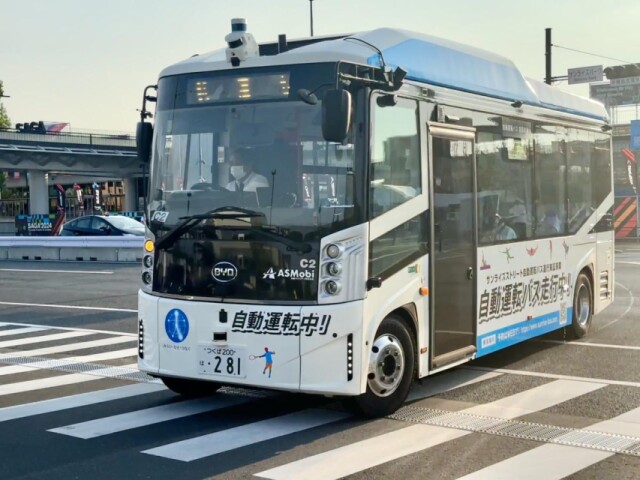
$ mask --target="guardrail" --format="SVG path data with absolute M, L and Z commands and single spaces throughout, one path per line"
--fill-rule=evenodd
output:
M 140 262 L 142 258 L 144 237 L 140 236 L 132 237 L 38 237 L 9 236 L 0 238 L 0 260 L 36 260 L 59 261 L 97 261 L 120 262 Z

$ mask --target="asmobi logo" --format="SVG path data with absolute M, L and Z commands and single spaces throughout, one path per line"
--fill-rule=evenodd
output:
M 263 275 L 263 279 L 267 279 L 274 280 L 277 278 L 286 278 L 294 280 L 313 280 L 315 277 L 315 272 L 311 270 L 287 269 L 280 269 L 276 270 L 270 267 Z
M 228 262 L 219 262 L 213 266 L 211 273 L 213 278 L 217 281 L 222 283 L 226 283 L 234 280 L 237 276 L 238 271 L 235 265 Z

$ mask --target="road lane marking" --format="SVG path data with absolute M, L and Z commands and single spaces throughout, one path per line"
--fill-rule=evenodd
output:
M 585 377 L 549 373 L 539 372 L 534 372 L 522 370 L 515 370 L 499 368 L 495 368 L 475 366 L 464 366 L 459 368 L 476 370 L 488 372 L 493 372 L 516 375 L 553 379 L 558 379 L 574 381 L 593 382 L 608 385 L 630 386 L 631 387 L 640 388 L 640 382 L 624 381 Z
M 455 369 L 436 375 L 421 379 L 419 382 L 415 382 L 406 401 L 412 401 L 434 396 L 454 389 L 466 386 L 493 378 L 503 375 L 502 373 L 494 372 L 483 372 L 464 369 Z
M 332 450 L 258 473 L 256 476 L 273 480 L 290 480 L 303 478 L 307 480 L 331 480 L 341 478 L 467 435 L 473 432 L 441 427 L 422 425 L 414 425 Z M 489 415 L 503 419 L 513 419 L 522 415 L 539 411 L 589 393 L 604 387 L 604 384 L 558 380 L 498 400 L 487 404 L 475 406 L 461 411 L 481 415 Z
M 73 309 L 81 310 L 102 311 L 125 312 L 137 313 L 137 309 L 126 309 L 103 307 L 78 306 L 70 305 L 46 304 L 27 303 L 15 302 L 10 302 L 0 301 L 0 305 L 33 307 L 48 308 Z
M 55 412 L 112 401 L 160 391 L 167 390 L 163 385 L 151 384 L 135 384 L 130 385 L 74 395 L 20 405 L 0 408 L 0 422 L 8 421 L 42 414 Z
M 126 349 L 82 356 L 76 356 L 63 359 L 55 359 L 30 363 L 27 365 L 13 365 L 4 367 L 0 367 L 0 376 L 26 372 L 42 369 L 51 369 L 59 367 L 82 363 L 103 361 L 136 356 L 138 352 L 137 348 Z
M 5 269 L 0 269 L 0 272 L 23 272 L 46 273 L 60 273 L 83 274 L 111 275 L 115 273 L 112 271 L 86 271 L 68 270 L 64 270 L 32 269 L 15 269 L 7 268 Z
M 349 418 L 351 415 L 345 412 L 316 409 L 309 409 L 268 419 L 202 436 L 143 451 L 142 453 L 188 462 L 279 437 L 295 433 Z
M 537 340 L 537 342 L 542 343 L 547 343 L 563 345 L 592 347 L 601 348 L 619 349 L 628 350 L 640 350 L 640 346 L 635 346 L 617 345 L 609 344 L 593 343 L 577 341 L 572 341 L 568 342 L 557 340 Z
M 77 374 L 69 374 L 34 380 L 12 383 L 10 384 L 0 385 L 0 396 L 22 393 L 49 388 L 87 382 L 102 379 L 106 377 L 110 378 L 114 378 L 113 373 L 122 370 L 122 375 L 126 374 L 126 370 L 137 369 L 137 364 L 129 364 L 131 365 L 116 366 L 99 369 L 87 373 Z
M 137 341 L 136 339 L 129 336 L 114 336 L 114 337 L 77 343 L 68 344 L 49 347 L 45 347 L 38 349 L 18 352 L 10 354 L 9 357 L 28 357 L 46 355 L 86 349 L 91 348 L 118 344 Z M 2 354 L 0 354 L 0 358 L 2 358 Z
M 516 478 L 523 480 L 537 480 L 541 478 L 548 480 L 559 480 L 616 454 L 614 452 L 596 451 L 583 448 L 563 445 L 545 444 L 482 469 L 460 478 L 459 480 L 480 480 L 489 478 L 493 480 L 509 480 Z M 617 417 L 585 427 L 582 431 L 594 431 L 629 436 L 640 436 L 640 408 L 636 408 Z M 573 436 L 577 432 L 572 432 Z
M 14 323 L 0 322 L 0 326 L 6 326 L 29 327 L 34 327 L 42 329 L 49 329 L 67 331 L 83 331 L 95 333 L 99 333 L 112 335 L 129 336 L 137 337 L 137 334 L 133 333 L 129 333 L 116 331 L 103 330 L 91 329 L 80 328 L 66 327 L 62 327 L 43 325 L 34 324 L 18 323 Z
M 0 330 L 0 337 L 4 336 L 8 336 L 24 334 L 49 330 L 49 328 L 45 327 L 26 327 L 24 328 L 16 328 L 8 330 Z
M 601 327 L 597 331 L 602 330 L 616 323 L 623 318 L 630 312 L 633 307 L 634 303 L 634 296 L 631 290 L 626 287 L 620 283 L 616 282 L 616 285 L 626 290 L 629 295 L 630 299 L 629 304 L 624 312 L 613 320 Z
M 32 337 L 12 340 L 0 341 L 0 348 L 4 348 L 27 345 L 32 344 L 72 338 L 83 336 L 92 335 L 92 332 L 78 331 L 66 331 L 66 332 L 50 334 L 42 336 Z
M 141 427 L 221 409 L 256 401 L 258 398 L 237 396 L 226 394 L 219 394 L 212 397 L 189 400 L 174 403 L 107 417 L 52 429 L 47 431 L 84 439 L 88 439 L 129 430 Z

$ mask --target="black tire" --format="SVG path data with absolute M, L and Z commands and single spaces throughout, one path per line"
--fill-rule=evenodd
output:
M 174 392 L 184 396 L 192 398 L 206 396 L 210 395 L 216 392 L 221 386 L 220 384 L 212 382 L 179 378 L 169 377 L 160 377 L 165 386 Z
M 589 278 L 585 273 L 580 273 L 576 282 L 573 301 L 573 308 L 571 333 L 574 338 L 582 338 L 587 334 L 591 326 L 593 315 L 593 289 Z
M 371 346 L 371 351 L 367 389 L 364 394 L 346 400 L 348 408 L 365 417 L 376 418 L 388 415 L 396 411 L 406 399 L 415 377 L 415 350 L 413 338 L 405 324 L 398 316 L 391 315 L 383 320 L 376 334 L 376 338 Z M 391 389 L 385 390 L 386 385 L 390 385 Z

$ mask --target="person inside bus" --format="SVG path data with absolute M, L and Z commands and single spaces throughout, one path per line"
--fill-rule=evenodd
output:
M 501 241 L 516 240 L 517 236 L 515 232 L 504 220 L 501 215 L 497 214 L 495 216 L 495 226 L 494 235 L 495 241 Z
M 231 153 L 230 164 L 230 172 L 233 179 L 226 186 L 227 190 L 231 191 L 246 192 L 255 192 L 257 188 L 270 186 L 267 178 L 253 171 L 252 163 L 249 158 L 247 150 L 236 149 Z
M 554 210 L 547 210 L 543 218 L 540 226 L 537 233 L 540 235 L 555 235 L 561 233 L 562 227 L 561 221 L 556 211 Z

